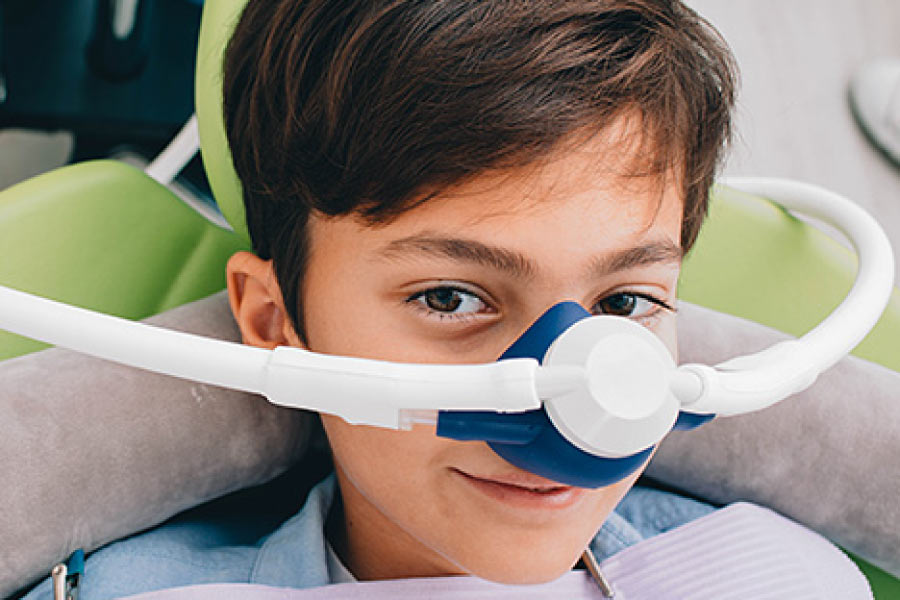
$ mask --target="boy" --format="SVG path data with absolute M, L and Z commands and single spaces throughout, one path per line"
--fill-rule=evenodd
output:
M 655 0 L 412 2 L 359 0 L 250 0 L 226 54 L 224 97 L 229 142 L 243 187 L 254 254 L 238 253 L 227 266 L 230 301 L 245 343 L 271 348 L 285 343 L 321 352 L 412 362 L 492 362 L 546 307 L 572 299 L 593 312 L 629 317 L 652 329 L 675 354 L 675 299 L 680 260 L 696 238 L 720 153 L 729 138 L 735 79 L 730 55 L 716 33 L 679 1 Z M 100 598 L 202 582 L 250 582 L 307 588 L 342 581 L 473 574 L 494 581 L 525 584 L 554 580 L 573 566 L 588 546 L 601 556 L 711 511 L 706 506 L 663 492 L 636 490 L 612 513 L 639 475 L 594 491 L 561 485 L 508 465 L 484 444 L 438 439 L 430 426 L 394 433 L 322 416 L 337 473 L 314 488 L 300 513 L 274 531 L 255 531 L 252 542 L 235 543 L 238 524 L 172 524 L 100 550 L 87 563 L 83 596 Z
M 675 351 L 674 303 L 680 259 L 696 238 L 719 153 L 728 138 L 734 79 L 730 55 L 716 34 L 678 1 L 610 1 L 592 2 L 250 2 L 231 41 L 225 69 L 226 121 L 236 169 L 244 185 L 247 218 L 255 255 L 237 255 L 228 266 L 231 303 L 246 343 L 268 347 L 287 343 L 321 352 L 413 362 L 491 362 L 548 307 L 567 298 L 594 312 L 632 317 L 652 329 Z M 568 489 L 507 465 L 483 444 L 443 441 L 425 426 L 407 435 L 354 425 L 323 415 L 343 502 L 343 519 L 329 540 L 356 578 L 373 579 L 471 573 L 497 581 L 525 583 L 551 580 L 572 566 L 637 476 L 599 491 Z

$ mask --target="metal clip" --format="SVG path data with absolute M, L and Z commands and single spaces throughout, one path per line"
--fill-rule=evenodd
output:
M 66 562 L 58 564 L 52 569 L 51 574 L 54 600 L 79 600 L 80 582 L 84 567 L 84 555 L 83 551 L 79 549 L 72 553 Z
M 603 597 L 611 599 L 615 597 L 615 591 L 612 585 L 609 581 L 603 574 L 599 568 L 599 564 L 590 549 L 586 549 L 582 556 L 582 560 L 596 583 Z

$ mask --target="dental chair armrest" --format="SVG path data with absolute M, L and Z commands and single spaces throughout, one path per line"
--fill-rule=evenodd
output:
M 894 575 L 900 576 L 900 421 L 900 373 L 854 357 L 848 357 L 821 375 L 811 388 L 768 409 L 741 416 L 720 418 L 692 432 L 673 432 L 664 440 L 646 472 L 649 477 L 721 505 L 743 499 L 767 506 L 802 523 Z M 762 349 L 787 336 L 760 325 L 683 302 L 679 312 L 679 362 L 716 363 L 736 355 Z

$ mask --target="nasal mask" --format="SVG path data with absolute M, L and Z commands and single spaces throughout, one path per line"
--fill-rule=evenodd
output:
M 649 457 L 655 445 L 672 429 L 691 429 L 714 417 L 748 413 L 765 408 L 809 387 L 819 375 L 852 350 L 874 326 L 886 306 L 893 288 L 894 261 L 889 241 L 877 223 L 859 207 L 834 193 L 809 185 L 774 179 L 731 179 L 725 185 L 768 197 L 789 209 L 833 225 L 847 236 L 859 256 L 858 274 L 849 294 L 830 316 L 803 337 L 716 365 L 677 364 L 661 341 L 644 327 L 622 317 L 591 315 L 578 304 L 563 301 L 547 310 L 494 363 L 474 365 L 411 364 L 320 354 L 291 346 L 269 350 L 178 332 L 101 314 L 0 287 L 0 327 L 12 332 L 108 360 L 182 378 L 264 395 L 274 404 L 335 415 L 352 424 L 406 430 L 417 424 L 434 424 L 438 437 L 486 442 L 500 457 L 520 468 L 565 484 L 591 488 L 613 484 L 637 470 Z

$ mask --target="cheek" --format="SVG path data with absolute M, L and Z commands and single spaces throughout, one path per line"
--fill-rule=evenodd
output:
M 336 418 L 322 416 L 341 476 L 341 488 L 346 508 L 353 504 L 354 519 L 365 519 L 380 532 L 407 545 L 408 554 L 440 566 L 443 574 L 472 574 L 492 581 L 520 584 L 547 582 L 558 577 L 571 568 L 622 497 L 632 485 L 638 474 L 609 487 L 590 491 L 576 508 L 560 518 L 525 518 L 478 496 L 451 473 L 449 466 L 482 465 L 487 472 L 503 461 L 485 445 L 478 443 L 464 443 L 438 438 L 430 428 L 418 428 L 412 432 L 390 432 L 367 427 L 351 426 Z
M 381 498 L 390 499 L 389 505 L 405 502 L 405 492 L 424 485 L 423 478 L 441 462 L 439 457 L 446 442 L 433 433 L 433 429 L 422 427 L 410 432 L 398 432 L 374 427 L 350 425 L 335 416 L 321 415 L 335 462 L 356 490 L 366 497 L 367 501 L 383 509 Z
M 678 358 L 677 329 L 677 320 L 674 315 L 667 315 L 661 319 L 652 329 L 653 333 L 663 342 L 676 362 L 677 364 Z
M 433 428 L 420 426 L 410 431 L 397 432 L 373 427 L 350 425 L 336 417 L 321 415 L 338 473 L 346 510 L 357 519 L 367 519 L 367 525 L 382 531 L 392 531 L 392 535 L 409 534 L 410 538 L 423 539 L 422 531 L 428 527 L 438 527 L 441 522 L 454 518 L 447 510 L 445 489 L 447 466 L 458 462 L 459 443 L 436 436 Z

